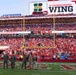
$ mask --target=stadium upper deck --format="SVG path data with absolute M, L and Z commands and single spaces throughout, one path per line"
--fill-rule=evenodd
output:
M 15 24 L 23 24 L 23 20 L 24 20 L 26 25 L 29 24 L 48 24 L 46 23 L 50 24 L 53 24 L 53 20 L 55 20 L 55 23 L 75 23 L 76 21 L 76 13 L 75 8 L 76 10 L 76 5 L 74 1 L 76 0 L 72 1 L 74 2 L 68 1 L 70 2 L 66 1 L 60 1 L 56 0 L 52 1 L 53 0 L 49 0 L 46 2 L 31 2 L 30 5 L 30 10 L 29 8 L 30 12 L 30 15 L 26 16 L 22 16 L 21 14 L 12 14 L 2 15 L 0 18 L 0 25 L 4 25 Z
M 38 16 L 37 15 L 33 16 L 27 16 L 13 17 L 0 17 L 0 25 L 4 25 L 15 24 L 23 24 L 23 20 L 25 20 L 25 24 L 27 25 L 28 24 L 48 24 L 46 23 L 51 24 L 53 24 L 53 19 L 55 19 L 55 23 L 75 23 L 76 21 L 76 15 L 71 15 L 70 14 L 66 15 L 62 16 L 64 15 L 57 15 L 51 16 L 53 15 L 49 16 L 51 15 Z

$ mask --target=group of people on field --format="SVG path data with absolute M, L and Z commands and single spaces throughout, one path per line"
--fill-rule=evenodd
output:
M 23 53 L 23 58 L 22 62 L 21 69 L 26 69 L 26 66 L 29 65 L 30 70 L 33 69 L 37 69 L 37 55 L 32 53 L 31 51 L 28 56 L 27 53 Z M 6 67 L 8 70 L 8 60 L 10 60 L 11 64 L 11 68 L 14 69 L 15 68 L 16 56 L 13 51 L 10 59 L 9 58 L 9 57 L 7 53 L 5 52 L 3 56 L 3 66 L 4 70 Z
M 30 70 L 33 69 L 37 69 L 37 55 L 36 54 L 32 54 L 32 53 L 31 51 L 29 55 L 28 56 L 25 52 L 23 55 L 24 55 L 23 58 L 22 64 L 21 68 L 24 69 L 26 69 L 26 66 L 28 63 Z
M 6 67 L 8 70 L 8 65 L 9 61 L 8 63 L 9 58 L 8 54 L 5 52 L 4 51 L 3 60 L 3 66 L 4 70 Z M 12 52 L 12 55 L 10 59 L 11 64 L 11 68 L 14 69 L 16 60 L 16 55 L 15 57 L 14 52 Z

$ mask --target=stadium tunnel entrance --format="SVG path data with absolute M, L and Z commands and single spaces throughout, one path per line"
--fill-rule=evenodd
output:
M 2 54 L 4 50 L 0 50 L 0 54 Z

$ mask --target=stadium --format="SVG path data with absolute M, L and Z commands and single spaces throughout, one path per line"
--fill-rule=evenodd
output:
M 75 9 L 76 5 L 76 0 L 68 1 L 70 2 L 66 1 L 50 0 L 46 1 L 48 2 L 31 2 L 30 5 L 30 15 L 26 15 L 24 16 L 20 14 L 5 14 L 0 17 L 0 59 L 2 62 L 4 52 L 7 52 L 9 56 L 9 60 L 13 51 L 16 56 L 19 63 L 20 62 L 21 62 L 23 58 L 23 52 L 29 54 L 31 51 L 34 54 L 36 54 L 38 58 L 38 63 L 52 63 L 51 67 L 51 73 L 49 73 L 48 74 L 48 75 L 52 74 L 53 75 L 57 75 L 57 73 L 59 74 L 58 75 L 63 73 L 63 75 L 74 75 L 76 74 L 75 69 L 76 71 L 76 63 L 75 65 L 76 59 L 76 13 Z M 46 75 L 47 73 L 48 72 L 50 72 L 50 70 L 49 69 L 45 74 L 45 72 L 42 74 L 43 71 L 38 70 L 37 73 L 34 71 L 33 70 L 33 74 L 29 73 L 28 69 L 26 72 L 27 75 L 29 74 L 31 75 Z M 63 70 L 63 67 L 68 70 L 68 71 Z M 12 72 L 13 74 L 9 73 L 12 75 L 16 75 Z M 67 63 L 66 65 L 61 63 Z M 19 71 L 19 69 L 18 69 L 14 71 Z M 68 73 L 70 69 L 71 72 L 69 73 Z M 67 64 L 70 64 L 68 67 Z M 59 67 L 62 67 L 61 70 Z M 47 66 L 43 65 L 46 66 L 42 68 L 44 68 Z M 7 70 L 10 71 L 10 70 L 11 69 Z M 58 65 L 56 65 L 57 63 Z M 57 67 L 55 66 L 59 66 Z M 57 72 L 59 71 L 59 73 Z M 56 64 L 53 64 L 54 63 Z M 3 69 L 2 70 L 3 72 Z M 71 70 L 72 68 L 72 71 Z

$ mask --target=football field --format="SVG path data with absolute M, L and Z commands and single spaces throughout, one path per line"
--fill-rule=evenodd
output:
M 17 62 L 16 65 L 15 69 L 12 70 L 9 64 L 9 68 L 7 69 L 3 69 L 2 65 L 1 67 L 2 63 L 0 63 L 0 75 L 76 75 L 76 64 L 74 63 L 41 63 L 38 65 L 38 69 L 36 70 L 32 69 L 34 70 L 30 70 L 29 68 L 25 69 L 21 69 L 21 62 Z
M 27 70 L 22 70 L 16 69 L 12 70 L 10 69 L 6 70 L 0 69 L 0 75 L 76 75 L 76 71 L 66 71 L 54 70 L 31 70 L 33 71 Z

